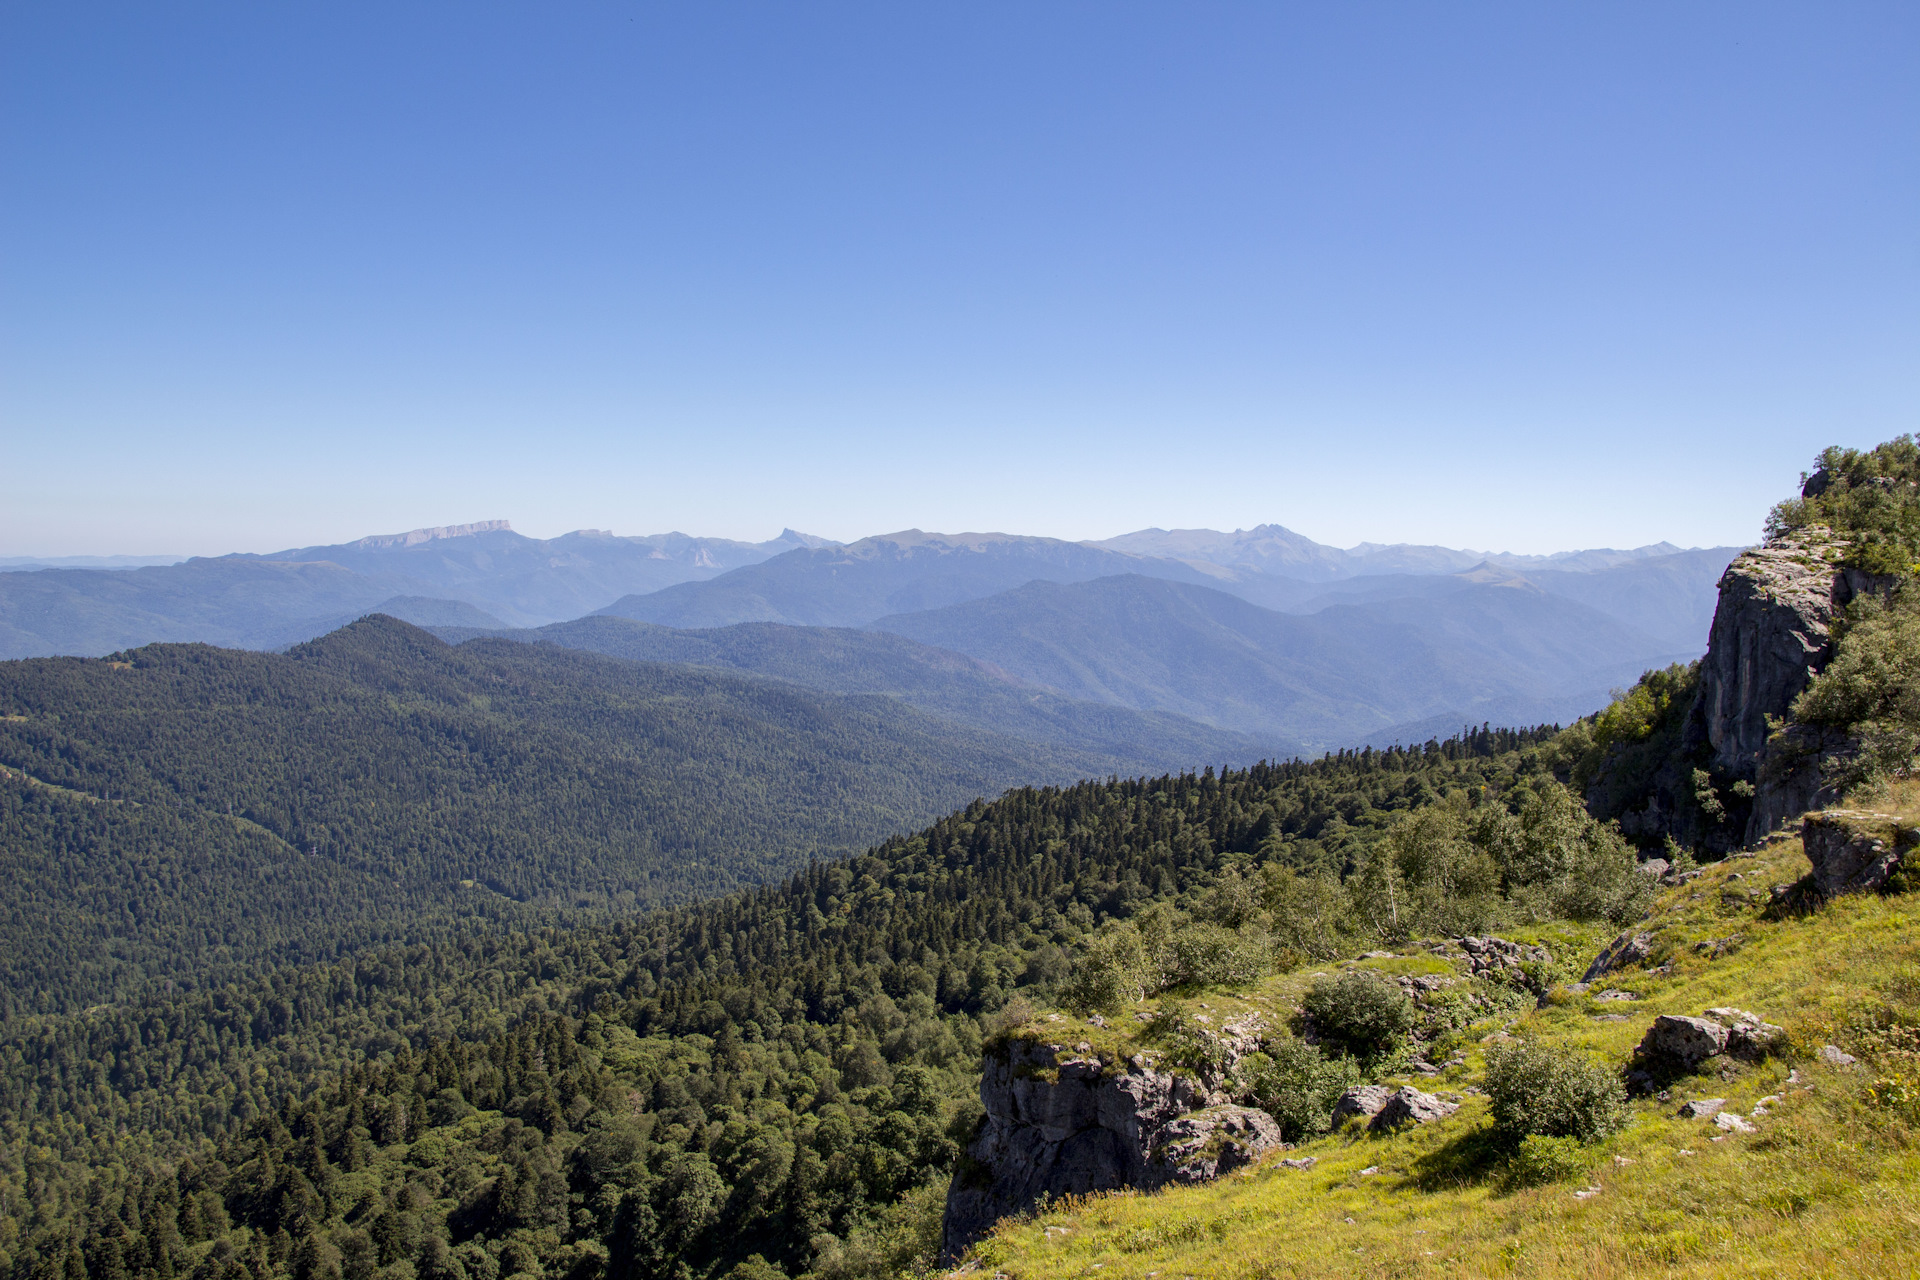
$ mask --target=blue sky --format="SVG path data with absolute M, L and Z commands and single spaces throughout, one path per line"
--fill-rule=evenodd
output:
M 1326 542 L 1413 541 L 1530 552 L 1594 545 L 1743 543 L 1821 445 L 1869 444 L 1920 425 L 1920 5 L 1702 4 L 349 4 L 5 4 L 0 16 L 0 554 L 258 550 L 497 516 L 539 536 L 583 526 L 768 538 L 787 525 L 841 538 L 911 526 L 1100 537 L 1144 526 L 1285 524 Z

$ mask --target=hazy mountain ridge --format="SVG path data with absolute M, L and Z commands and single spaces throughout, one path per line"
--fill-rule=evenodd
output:
M 1212 726 L 1184 716 L 1071 698 L 1023 680 L 977 659 L 886 632 L 837 628 L 806 628 L 774 623 L 746 623 L 718 629 L 685 630 L 604 615 L 528 630 L 492 632 L 457 626 L 429 628 L 452 644 L 487 635 L 556 645 L 642 661 L 691 664 L 778 679 L 829 694 L 881 694 L 957 724 L 1078 752 L 1101 772 L 1150 775 L 1192 768 L 1201 763 L 1242 763 L 1294 754 L 1302 744 L 1276 735 L 1249 735 Z
M 1566 696 L 1631 681 L 1646 665 L 1675 657 L 1669 646 L 1577 601 L 1554 596 L 1519 578 L 1457 583 L 1435 595 L 1331 605 L 1310 615 L 1278 613 L 1212 588 L 1129 575 L 1076 584 L 1035 583 L 983 600 L 878 620 L 873 626 L 966 654 L 1073 697 L 1179 714 L 1243 733 L 1295 737 L 1318 749 L 1354 742 L 1392 726 L 1439 717 L 1454 726 L 1491 718 L 1493 711 L 1565 711 Z

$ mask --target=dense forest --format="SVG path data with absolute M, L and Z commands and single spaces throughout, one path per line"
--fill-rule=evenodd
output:
M 586 928 L 482 929 L 133 1005 L 23 1021 L 0 1048 L 0 1269 L 24 1276 L 509 1276 L 881 1275 L 929 1261 L 939 1193 L 970 1125 L 982 1038 L 1060 994 L 1115 931 L 1182 920 L 1181 937 L 1220 937 L 1271 969 L 1412 930 L 1486 924 L 1547 911 L 1632 912 L 1639 878 L 1619 837 L 1591 821 L 1553 777 L 1569 763 L 1552 732 L 1480 731 L 1443 744 L 1216 773 L 1011 791 L 842 862 L 816 862 L 781 884 Z
M 0 1020 L 140 998 L 155 984 L 198 987 L 240 980 L 268 961 L 335 960 L 374 943 L 431 940 L 471 927 L 593 920 L 698 899 L 781 877 L 814 858 L 840 856 L 1019 780 L 1087 777 L 1087 757 L 936 721 L 885 697 L 836 697 L 756 678 L 488 639 L 451 647 L 410 625 L 374 616 L 283 655 L 161 644 L 102 659 L 37 659 L 0 664 L 0 903 L 9 945 L 0 954 Z

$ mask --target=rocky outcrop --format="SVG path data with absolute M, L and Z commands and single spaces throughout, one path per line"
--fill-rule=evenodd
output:
M 1920 841 L 1920 829 L 1891 815 L 1864 811 L 1830 810 L 1807 815 L 1802 834 L 1804 848 L 1812 865 L 1814 885 L 1823 896 L 1883 890 Z
M 1073 1048 L 1017 1035 L 987 1052 L 980 1091 L 985 1115 L 956 1172 L 948 1193 L 943 1233 L 946 1255 L 955 1257 L 1000 1219 L 1049 1198 L 1127 1187 L 1150 1188 L 1217 1177 L 1283 1144 L 1278 1126 L 1265 1113 L 1234 1106 L 1213 1077 L 1166 1071 L 1143 1054 L 1126 1061 L 1104 1058 L 1084 1046 Z M 1258 1026 L 1242 1024 L 1223 1027 L 1217 1039 L 1227 1069 L 1258 1044 Z
M 1387 1101 L 1375 1114 L 1369 1126 L 1370 1131 L 1387 1132 L 1415 1124 L 1423 1124 L 1450 1116 L 1459 1110 L 1459 1104 L 1441 1099 L 1409 1086 L 1394 1091 Z
M 1828 783 L 1828 763 L 1853 748 L 1845 735 L 1807 726 L 1774 727 L 1833 655 L 1831 627 L 1834 617 L 1859 595 L 1888 593 L 1898 579 L 1836 564 L 1840 548 L 1822 529 L 1806 529 L 1741 554 L 1724 573 L 1707 653 L 1702 660 L 1698 693 L 1685 733 L 1684 749 L 1696 758 L 1704 756 L 1715 781 L 1753 788 L 1740 831 L 1748 844 L 1839 798 Z
M 1643 932 L 1630 928 L 1619 935 L 1598 954 L 1583 975 L 1582 983 L 1590 983 L 1610 972 L 1640 963 L 1651 954 L 1655 938 L 1651 932 Z
M 1765 1022 L 1754 1014 L 1737 1008 L 1719 1007 L 1707 1009 L 1703 1017 L 1658 1015 L 1635 1052 L 1642 1069 L 1664 1075 L 1691 1074 L 1721 1054 L 1753 1063 L 1767 1055 L 1785 1034 L 1782 1027 Z

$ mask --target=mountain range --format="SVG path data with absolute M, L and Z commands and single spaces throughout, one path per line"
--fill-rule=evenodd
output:
M 1711 621 L 1716 581 L 1737 548 L 1679 550 L 1667 543 L 1529 557 L 1414 545 L 1327 547 L 1274 524 L 1237 532 L 1149 529 L 1089 544 L 1022 535 L 904 531 L 841 544 L 791 531 L 762 544 L 670 534 L 626 538 L 593 529 L 537 540 L 493 520 L 262 554 L 241 554 L 130 568 L 39 568 L 0 572 L 0 656 L 101 655 L 153 642 L 196 640 L 232 648 L 283 649 L 377 612 L 459 639 L 485 634 L 753 674 L 832 694 L 883 693 L 948 722 L 1147 771 L 1445 734 L 1465 722 L 1559 722 L 1594 709 L 1645 668 L 1698 655 Z

